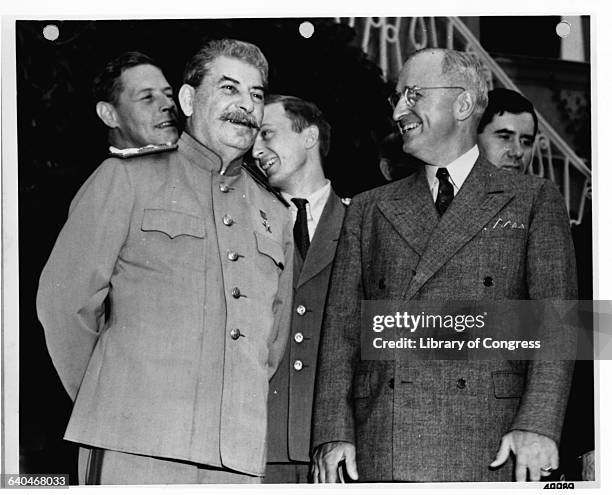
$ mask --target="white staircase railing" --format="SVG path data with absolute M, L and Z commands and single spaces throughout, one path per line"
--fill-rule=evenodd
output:
M 443 47 L 466 51 L 476 54 L 482 61 L 488 72 L 490 88 L 501 86 L 521 92 L 511 79 L 494 59 L 485 50 L 469 28 L 458 17 L 366 17 L 364 18 L 336 18 L 336 22 L 343 22 L 354 28 L 361 38 L 361 47 L 380 67 L 385 78 L 391 79 L 397 77 L 404 61 L 412 51 L 427 47 Z M 572 224 L 581 224 L 583 217 L 586 203 L 591 197 L 591 171 L 587 165 L 559 135 L 545 118 L 536 110 L 539 121 L 539 132 L 536 140 L 534 158 L 528 172 L 539 176 L 548 178 L 557 184 L 564 197 Z

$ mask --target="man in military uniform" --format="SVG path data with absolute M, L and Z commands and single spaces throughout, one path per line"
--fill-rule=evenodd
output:
M 172 88 L 166 79 L 160 67 L 148 56 L 139 52 L 126 52 L 107 63 L 104 68 L 94 79 L 94 95 L 97 115 L 108 128 L 108 138 L 111 153 L 120 155 L 130 149 L 154 145 L 162 149 L 166 146 L 175 144 L 178 139 L 177 114 Z
M 320 111 L 314 104 L 292 96 L 273 95 L 267 98 L 262 126 L 253 148 L 253 155 L 266 174 L 270 185 L 278 189 L 290 205 L 294 223 L 295 254 L 294 259 L 293 292 L 294 297 L 290 338 L 283 360 L 270 385 L 268 427 L 268 462 L 265 478 L 266 483 L 304 483 L 308 480 L 310 439 L 313 394 L 321 325 L 331 270 L 345 209 L 343 202 L 334 192 L 323 170 L 323 161 L 330 148 L 330 126 Z
M 287 209 L 248 175 L 242 167 L 242 155 L 251 147 L 262 120 L 268 65 L 257 46 L 234 40 L 217 40 L 208 43 L 189 61 L 178 97 L 188 122 L 175 152 L 137 152 L 129 159 L 110 158 L 103 163 L 86 182 L 71 204 L 69 216 L 41 276 L 37 305 L 50 354 L 65 388 L 75 403 L 64 438 L 85 445 L 80 466 L 81 481 L 104 484 L 219 483 L 259 482 L 264 471 L 268 383 L 282 357 L 289 329 L 293 250 L 291 219 Z M 103 303 L 108 295 L 110 315 L 106 319 Z

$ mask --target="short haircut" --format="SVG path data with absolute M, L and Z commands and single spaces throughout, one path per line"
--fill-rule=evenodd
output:
M 463 80 L 466 88 L 474 91 L 476 95 L 476 113 L 480 116 L 484 112 L 488 102 L 487 93 L 488 89 L 486 73 L 483 65 L 479 58 L 474 54 L 466 52 L 451 50 L 445 50 L 444 57 L 442 63 L 442 74 L 452 73 L 454 77 L 458 77 Z
M 513 114 L 530 113 L 534 121 L 534 138 L 538 131 L 538 118 L 532 103 L 526 98 L 518 92 L 504 88 L 498 88 L 491 90 L 488 94 L 489 103 L 480 121 L 478 128 L 478 134 L 482 133 L 484 129 L 493 119 L 495 115 L 501 115 L 507 112 Z
M 268 72 L 268 63 L 265 57 L 261 51 L 256 45 L 246 42 L 233 39 L 221 39 L 207 42 L 200 49 L 191 59 L 187 64 L 183 77 L 183 82 L 197 89 L 206 75 L 209 69 L 210 64 L 217 58 L 223 56 L 240 60 L 253 66 L 260 72 L 264 87 L 267 86 Z
M 476 97 L 475 106 L 475 115 L 480 116 L 484 112 L 487 105 L 487 93 L 488 89 L 487 80 L 487 75 L 484 66 L 478 57 L 474 54 L 466 52 L 440 48 L 423 48 L 410 55 L 409 59 L 426 52 L 443 52 L 443 57 L 441 63 L 441 71 L 442 75 L 451 75 L 454 84 L 461 84 L 466 90 L 470 90 L 474 92 Z
M 268 95 L 265 99 L 265 105 L 277 103 L 281 103 L 288 117 L 292 121 L 292 131 L 299 133 L 308 127 L 313 125 L 317 127 L 319 131 L 319 151 L 322 159 L 327 156 L 330 148 L 331 136 L 331 127 L 319 109 L 315 104 L 293 96 L 277 95 Z
M 140 52 L 134 51 L 129 51 L 122 54 L 108 62 L 103 69 L 95 78 L 93 84 L 93 90 L 95 101 L 104 101 L 116 105 L 118 102 L 119 95 L 123 89 L 121 78 L 122 73 L 127 69 L 142 65 L 151 65 L 156 67 L 161 70 L 158 64 L 150 57 Z

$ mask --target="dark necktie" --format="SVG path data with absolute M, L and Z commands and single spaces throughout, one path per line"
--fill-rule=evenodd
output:
M 309 202 L 303 198 L 292 198 L 291 201 L 297 206 L 297 215 L 293 231 L 295 245 L 302 257 L 302 259 L 305 259 L 310 243 L 307 220 L 306 204 Z
M 444 214 L 454 197 L 454 191 L 453 186 L 450 181 L 450 177 L 446 168 L 438 168 L 436 175 L 439 181 L 437 197 L 435 203 L 436 208 L 440 216 Z

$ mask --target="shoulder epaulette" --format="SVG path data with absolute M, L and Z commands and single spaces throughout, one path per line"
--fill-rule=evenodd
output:
M 348 206 L 350 205 L 351 201 L 352 198 L 346 197 L 345 198 L 341 198 L 341 203 L 342 201 L 343 205 Z
M 264 173 L 260 170 L 254 165 L 243 161 L 242 166 L 246 171 L 258 184 L 271 193 L 285 206 L 288 207 L 290 206 L 288 202 L 284 199 L 280 192 L 275 189 L 268 183 L 267 178 Z
M 173 151 L 178 149 L 178 144 L 151 144 L 146 146 L 138 148 L 133 148 L 119 149 L 112 147 L 111 149 L 110 156 L 124 159 L 158 153 L 169 151 Z

